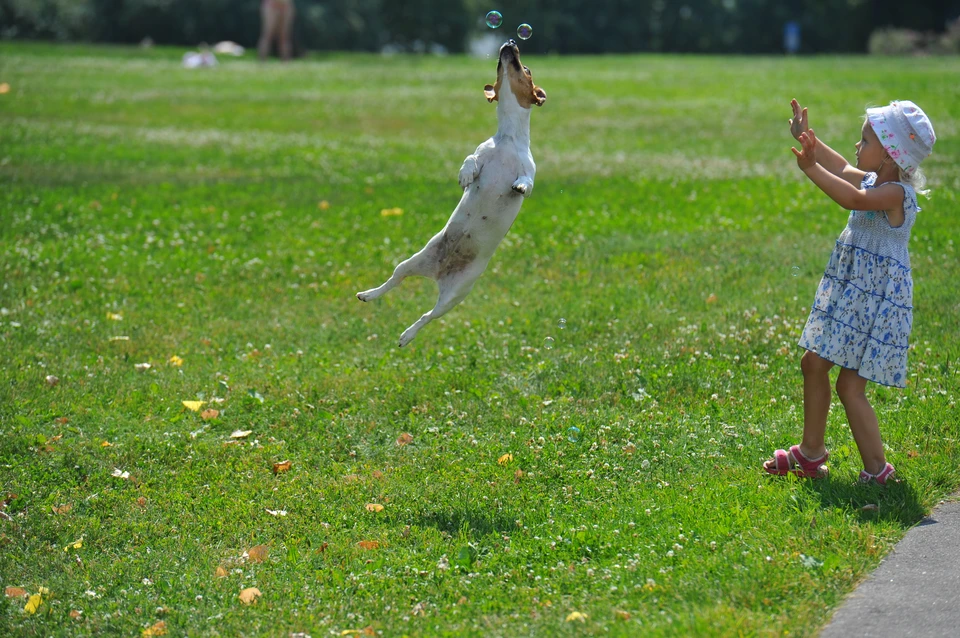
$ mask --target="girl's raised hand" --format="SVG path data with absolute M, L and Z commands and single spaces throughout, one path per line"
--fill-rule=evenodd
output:
M 802 170 L 806 170 L 816 165 L 816 139 L 814 130 L 810 129 L 800 135 L 798 140 L 801 144 L 803 150 L 799 151 L 794 147 L 790 148 L 797 158 L 798 167 Z
M 791 133 L 795 139 L 800 140 L 800 135 L 808 130 L 808 121 L 807 108 L 801 108 L 797 100 L 793 98 L 791 105 L 793 112 L 793 118 L 789 120 Z

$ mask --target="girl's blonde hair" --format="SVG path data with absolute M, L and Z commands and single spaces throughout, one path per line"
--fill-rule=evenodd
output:
M 899 174 L 899 182 L 911 186 L 919 194 L 929 197 L 930 193 L 929 189 L 925 188 L 927 180 L 923 171 L 920 167 L 916 167 L 911 175 L 900 169 Z

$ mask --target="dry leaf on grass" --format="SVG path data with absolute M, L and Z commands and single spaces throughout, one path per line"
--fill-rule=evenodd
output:
M 284 517 L 289 513 L 285 510 L 272 510 L 268 508 L 266 508 L 266 512 L 276 517 Z
M 172 365 L 179 367 L 183 364 L 184 360 L 180 357 L 176 355 L 173 355 L 169 360 L 168 362 Z
M 248 561 L 259 563 L 263 562 L 267 557 L 269 553 L 269 546 L 261 544 L 253 547 L 246 553 Z
M 519 469 L 518 468 L 515 472 L 515 477 L 514 482 L 515 484 L 519 484 L 521 480 L 524 475 L 523 471 Z
M 180 402 L 188 409 L 195 412 L 200 410 L 200 409 L 205 402 L 203 401 L 189 401 L 183 400 L 185 401 Z
M 83 545 L 83 536 L 78 539 L 70 543 L 64 547 L 64 552 L 66 552 L 70 549 L 81 549 Z
M 272 469 L 273 473 L 276 474 L 289 471 L 292 467 L 292 463 L 289 459 L 284 461 L 278 462 L 273 464 Z
M 571 622 L 576 621 L 585 622 L 588 617 L 587 615 L 577 611 L 573 611 L 566 618 L 566 622 Z
M 413 442 L 413 436 L 408 433 L 402 433 L 396 440 L 396 446 L 402 447 L 409 444 Z
M 514 460 L 513 454 L 507 453 L 498 458 L 498 464 L 505 465 Z
M 383 479 L 384 473 L 378 470 L 374 470 L 372 473 L 373 478 L 377 480 Z
M 60 380 L 59 378 L 53 375 L 49 375 L 45 377 L 45 381 L 48 386 L 53 387 L 59 384 Z
M 378 549 L 381 545 L 379 541 L 361 541 L 357 543 L 361 549 L 368 550 Z
M 373 512 L 380 512 L 384 510 L 384 506 L 380 504 L 374 503 L 368 503 L 365 507 L 368 511 Z
M 163 636 L 167 634 L 167 630 L 165 621 L 159 621 L 152 626 L 143 630 L 142 636 L 146 637 L 157 636 Z
M 31 614 L 35 614 L 39 607 L 42 602 L 42 596 L 38 593 L 30 596 L 24 608 L 26 612 Z
M 140 508 L 145 508 L 147 504 L 147 500 L 146 498 L 141 496 L 140 498 L 139 496 L 136 502 L 137 504 Z
M 201 414 L 201 418 L 204 420 L 208 420 L 213 419 L 218 417 L 220 413 L 218 410 L 210 408 L 205 410 Z
M 5 588 L 5 594 L 7 597 L 14 598 L 25 597 L 30 594 L 24 589 L 20 587 L 9 586 Z
M 69 513 L 72 509 L 73 505 L 68 503 L 58 506 L 52 506 L 52 510 L 54 514 L 63 515 Z
M 356 474 L 348 474 L 343 477 L 345 483 L 352 483 L 357 482 L 360 480 L 360 476 Z
M 262 594 L 260 590 L 255 587 L 243 589 L 239 594 L 239 598 L 242 603 L 249 605 L 255 603 Z
M 218 578 L 223 578 L 228 576 L 228 571 L 222 566 L 218 566 L 215 571 L 215 577 Z
M 231 438 L 236 439 L 240 439 L 248 437 L 253 431 L 236 430 L 230 434 Z
M 69 612 L 69 616 L 71 619 L 78 620 L 82 617 L 82 611 L 76 610 L 72 610 Z
M 715 303 L 718 299 L 717 295 L 712 293 L 706 298 L 706 303 L 709 304 Z
M 101 447 L 113 447 L 113 444 L 108 441 L 104 441 L 101 443 Z

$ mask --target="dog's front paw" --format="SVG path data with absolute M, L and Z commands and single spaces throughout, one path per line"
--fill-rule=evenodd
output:
M 470 186 L 479 174 L 478 166 L 476 160 L 473 156 L 469 156 L 464 162 L 459 172 L 458 181 L 461 188 L 465 189 Z
M 512 185 L 512 189 L 516 192 L 526 197 L 532 192 L 533 185 L 529 178 L 521 177 L 516 180 Z

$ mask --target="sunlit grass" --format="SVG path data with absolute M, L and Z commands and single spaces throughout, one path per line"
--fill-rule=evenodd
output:
M 6 354 L 0 376 L 0 483 L 6 503 L 0 529 L 1 584 L 51 592 L 32 616 L 17 597 L 0 601 L 0 625 L 13 635 L 134 634 L 162 620 L 171 634 L 321 635 L 368 627 L 387 635 L 543 635 L 608 632 L 621 635 L 808 634 L 926 510 L 957 487 L 958 312 L 956 131 L 959 112 L 956 59 L 890 61 L 892 72 L 875 81 L 874 60 L 671 57 L 524 58 L 550 99 L 532 115 L 537 188 L 470 298 L 400 351 L 395 340 L 436 299 L 433 282 L 413 279 L 372 305 L 357 302 L 353 293 L 379 283 L 444 223 L 459 196 L 455 175 L 463 157 L 495 129 L 494 111 L 480 91 L 495 73 L 491 60 L 333 56 L 281 66 L 229 60 L 212 72 L 180 70 L 178 52 L 0 44 L 0 80 L 12 87 L 0 100 L 0 337 Z M 941 136 L 929 170 L 934 197 L 923 202 L 912 245 L 917 308 L 907 390 L 871 389 L 889 455 L 905 480 L 886 490 L 855 486 L 860 460 L 838 405 L 830 416 L 831 479 L 820 483 L 768 480 L 759 467 L 772 450 L 797 441 L 801 419 L 798 337 L 824 263 L 847 217 L 795 171 L 786 125 L 789 98 L 808 102 L 817 132 L 841 151 L 852 145 L 863 106 L 906 96 L 925 107 Z M 194 399 L 220 413 L 206 420 L 183 406 Z M 247 586 L 262 590 L 260 602 L 244 607 L 237 596 Z M 270 548 L 261 564 L 242 556 L 256 544 Z M 291 471 L 274 474 L 272 465 L 286 459 Z

